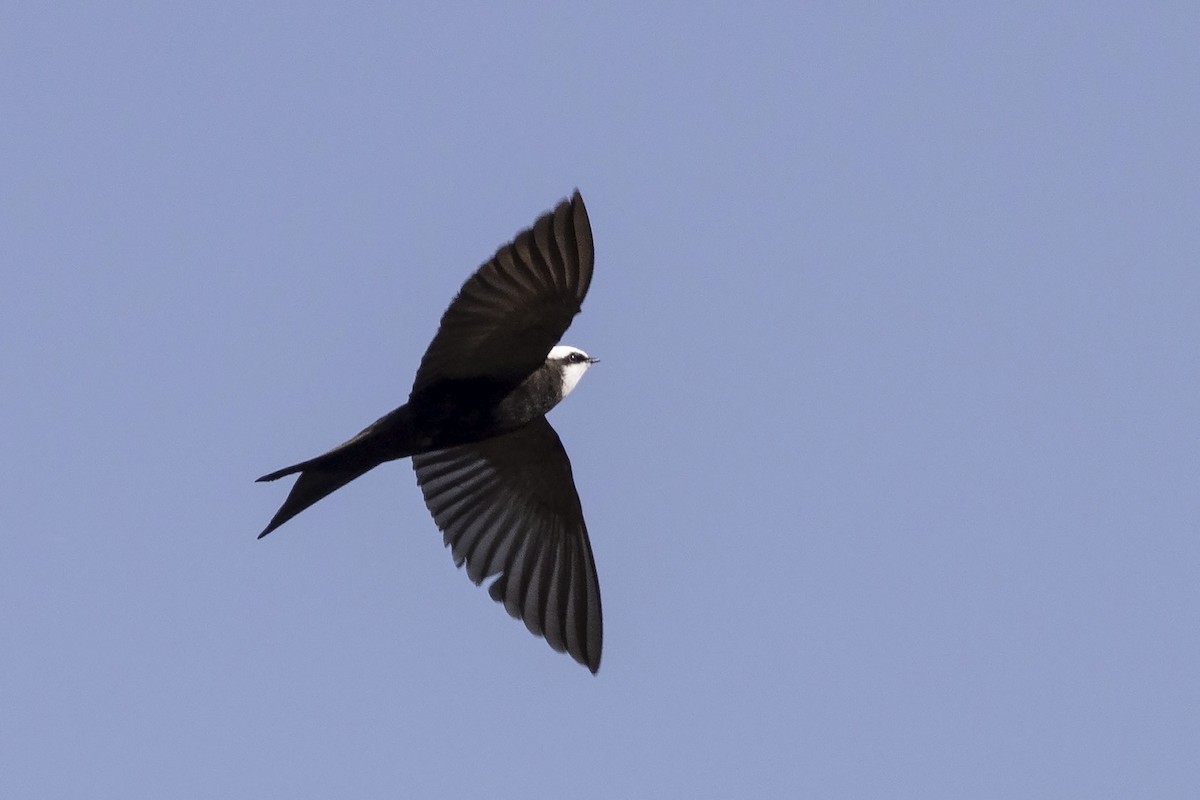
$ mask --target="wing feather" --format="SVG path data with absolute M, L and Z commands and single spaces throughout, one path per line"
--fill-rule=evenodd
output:
M 439 329 L 423 357 L 414 382 L 413 395 L 442 380 L 483 377 L 515 385 L 539 367 L 580 309 L 591 282 L 594 254 L 589 218 L 579 191 L 498 250 L 491 260 L 482 265 L 465 283 L 443 315 Z
M 599 666 L 602 644 L 601 601 L 594 560 L 568 457 L 556 433 L 543 417 L 514 432 L 480 442 L 413 456 L 414 468 L 427 505 L 458 566 L 465 566 L 469 579 L 478 584 L 491 575 L 499 576 L 489 587 L 489 595 L 556 650 L 566 652 L 595 673 Z

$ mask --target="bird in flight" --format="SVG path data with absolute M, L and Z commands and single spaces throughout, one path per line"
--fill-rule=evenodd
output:
M 592 277 L 594 253 L 590 222 L 578 191 L 498 250 L 465 283 L 443 315 L 438 330 L 420 362 L 408 401 L 329 452 L 260 477 L 259 482 L 300 474 L 281 507 L 258 537 L 262 538 L 319 500 L 384 462 L 411 457 L 423 498 L 456 562 L 476 585 L 493 576 L 488 594 L 558 652 L 566 652 L 594 673 L 599 669 L 602 641 L 601 601 L 595 565 L 567 453 L 544 415 L 568 395 L 595 360 L 579 349 L 557 343 L 581 307 Z

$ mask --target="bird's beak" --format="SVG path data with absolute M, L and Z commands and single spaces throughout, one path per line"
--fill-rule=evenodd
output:
M 600 360 L 599 358 L 591 357 L 588 358 L 588 363 L 590 364 L 594 364 L 599 362 Z

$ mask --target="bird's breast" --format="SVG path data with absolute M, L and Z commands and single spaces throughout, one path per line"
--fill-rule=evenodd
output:
M 429 451 L 478 441 L 513 431 L 546 414 L 559 400 L 556 384 L 539 371 L 515 386 L 485 379 L 467 379 L 442 382 L 423 391 L 420 395 L 410 398 L 409 405 L 414 415 L 414 438 L 419 451 Z

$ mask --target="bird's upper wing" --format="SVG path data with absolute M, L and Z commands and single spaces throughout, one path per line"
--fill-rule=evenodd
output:
M 580 309 L 591 282 L 594 254 L 590 223 L 579 191 L 505 245 L 467 280 L 441 319 L 439 329 L 423 357 L 414 382 L 413 393 L 442 380 L 484 377 L 515 385 L 539 367 Z
M 427 505 L 459 567 L 465 563 L 468 576 L 478 585 L 488 576 L 500 575 L 489 587 L 491 597 L 559 652 L 565 651 L 594 673 L 599 667 L 602 642 L 601 602 L 596 569 L 568 457 L 557 435 L 543 417 L 516 431 L 476 443 L 413 456 L 415 471 Z

